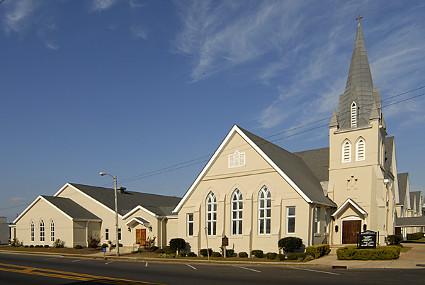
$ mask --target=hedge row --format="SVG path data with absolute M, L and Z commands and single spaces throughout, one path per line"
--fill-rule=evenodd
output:
M 305 251 L 305 255 L 309 255 L 316 259 L 329 254 L 331 250 L 329 245 L 327 244 L 323 244 L 321 245 L 316 245 L 307 247 Z
M 396 246 L 387 246 L 383 247 L 378 247 L 374 249 L 358 249 L 355 247 L 344 247 L 337 250 L 337 256 L 339 260 L 387 260 L 398 259 L 400 254 L 400 247 Z
M 424 237 L 424 233 L 420 232 L 416 232 L 418 233 L 407 234 L 407 240 L 418 240 Z

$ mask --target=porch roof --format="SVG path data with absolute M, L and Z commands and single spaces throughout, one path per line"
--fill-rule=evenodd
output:
M 396 218 L 395 221 L 395 226 L 398 227 L 420 226 L 425 226 L 425 216 L 418 216 L 416 217 L 404 217 Z
M 129 220 L 126 224 L 127 226 L 134 227 L 138 225 L 138 224 L 142 225 L 146 227 L 149 227 L 151 225 L 150 222 L 145 219 L 141 217 L 133 217 L 133 218 Z

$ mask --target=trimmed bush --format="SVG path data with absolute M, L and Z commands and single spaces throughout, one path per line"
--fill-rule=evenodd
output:
M 403 239 L 402 235 L 388 235 L 387 240 L 388 245 L 400 245 L 400 244 L 403 240 Z
M 196 256 L 198 255 L 193 252 L 189 252 L 187 255 L 187 257 L 198 257 Z
M 292 252 L 287 254 L 287 259 L 290 260 L 296 260 L 300 261 L 305 260 L 303 259 L 307 256 L 306 255 L 305 253 L 296 253 Z
M 177 255 L 180 257 L 185 257 L 188 255 L 184 252 L 181 252 Z
M 418 233 L 407 234 L 407 240 L 416 240 L 420 239 L 424 237 L 424 233 L 420 232 L 416 232 Z
M 76 245 L 75 244 L 74 249 L 81 249 L 84 247 L 80 245 Z
M 400 254 L 400 247 L 396 246 L 386 246 L 384 247 L 378 247 L 374 249 L 358 249 L 355 247 L 347 247 L 341 248 L 337 250 L 337 256 L 339 260 L 387 260 L 398 259 Z
M 270 260 L 273 260 L 277 258 L 277 253 L 272 252 L 268 252 L 266 255 L 266 258 Z
M 53 244 L 53 247 L 56 248 L 64 248 L 65 244 L 65 242 L 59 239 L 56 239 Z
M 251 255 L 257 258 L 263 258 L 264 256 L 264 254 L 262 250 L 252 250 Z
M 241 258 L 248 258 L 248 253 L 246 252 L 239 252 L 238 256 Z
M 44 248 L 49 248 L 51 246 L 48 245 L 44 245 Z
M 173 251 L 178 253 L 182 250 L 185 249 L 186 245 L 186 241 L 184 239 L 180 238 L 174 238 L 169 241 L 169 246 Z
M 307 247 L 304 254 L 312 256 L 315 259 L 319 258 L 330 253 L 330 246 L 327 244 L 324 244 L 320 245 L 316 245 Z
M 28 247 L 33 248 L 34 248 L 34 245 L 31 245 Z
M 165 254 L 175 254 L 176 252 L 176 250 L 171 248 L 172 247 L 167 246 L 163 248 Z
M 205 249 L 200 249 L 200 255 L 204 257 L 207 257 L 209 253 L 209 256 L 212 256 L 212 252 L 213 252 L 211 248 L 207 249 L 209 250 Z
M 302 239 L 297 237 L 286 237 L 281 239 L 280 239 L 278 243 L 278 247 L 286 252 L 293 252 L 301 248 L 303 244 L 302 241 Z
M 210 256 L 215 257 L 222 257 L 222 254 L 218 252 L 212 252 L 212 255 Z
M 284 261 L 286 258 L 287 257 L 283 254 L 281 254 L 279 253 L 277 257 L 280 261 Z
M 226 257 L 236 257 L 237 255 L 234 251 L 234 249 L 226 249 Z
M 110 246 L 108 244 L 104 243 L 101 245 L 101 248 L 107 248 Z

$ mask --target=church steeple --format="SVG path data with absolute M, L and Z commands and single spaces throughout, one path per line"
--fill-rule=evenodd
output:
M 338 109 L 336 114 L 337 124 L 339 129 L 346 129 L 362 127 L 369 124 L 369 120 L 376 117 L 376 113 L 380 113 L 380 109 L 381 105 L 380 98 L 378 91 L 374 89 L 369 63 L 365 44 L 362 26 L 362 17 L 360 16 L 356 18 L 357 22 L 357 30 L 355 40 L 354 49 L 352 55 L 344 94 L 340 96 Z

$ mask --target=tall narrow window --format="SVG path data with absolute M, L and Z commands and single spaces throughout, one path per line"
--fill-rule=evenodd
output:
M 194 222 L 193 213 L 189 213 L 188 215 L 187 213 L 187 235 L 189 236 L 193 236 L 194 226 Z
M 212 193 L 210 193 L 207 198 L 207 231 L 208 235 L 216 235 L 216 230 L 217 212 L 217 204 L 215 195 Z
M 105 240 L 109 240 L 109 229 L 107 228 L 105 228 Z
M 55 225 L 53 219 L 50 223 L 50 241 L 54 242 L 55 240 Z
M 360 161 L 365 160 L 365 140 L 362 138 L 361 138 L 357 141 L 356 146 L 356 161 Z
M 290 206 L 292 207 L 287 207 L 287 233 L 295 233 L 296 217 L 295 215 L 296 213 L 295 209 L 296 210 L 295 206 Z
M 269 190 L 265 187 L 264 187 L 260 190 L 259 195 L 259 221 L 258 219 L 259 234 L 270 234 L 271 230 L 271 194 Z
M 314 233 L 319 234 L 320 232 L 320 222 L 321 208 L 319 207 L 315 207 L 314 210 L 314 230 L 313 228 Z
M 351 142 L 349 140 L 345 140 L 343 143 L 342 150 L 342 162 L 344 163 L 351 162 Z
M 231 206 L 232 214 L 232 219 L 231 223 L 232 227 L 232 234 L 234 235 L 238 235 L 242 234 L 242 219 L 243 203 L 242 194 L 238 189 L 236 190 L 235 190 L 232 196 L 232 202 Z
M 357 108 L 357 104 L 354 102 L 352 102 L 351 107 L 351 128 L 356 128 L 357 126 L 357 115 L 358 111 Z
M 44 243 L 45 239 L 45 227 L 44 222 L 45 221 L 41 220 L 39 225 L 40 241 L 43 241 Z
M 31 222 L 30 229 L 30 233 L 31 241 L 33 242 L 35 239 L 35 226 L 33 222 Z
M 121 228 L 118 228 L 118 240 L 121 240 L 122 239 L 121 232 L 122 234 Z

